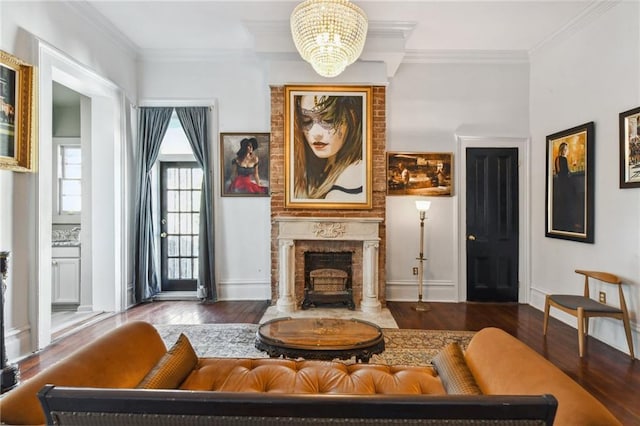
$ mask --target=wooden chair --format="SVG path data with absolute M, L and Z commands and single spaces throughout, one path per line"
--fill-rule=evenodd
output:
M 622 289 L 622 282 L 620 278 L 613 274 L 604 272 L 580 270 L 575 270 L 576 273 L 581 274 L 585 276 L 583 296 L 577 295 L 570 295 L 554 294 L 546 296 L 543 329 L 543 333 L 546 337 L 550 308 L 551 306 L 577 317 L 579 352 L 579 356 L 583 358 L 584 348 L 584 336 L 588 334 L 589 319 L 592 317 L 607 317 L 619 319 L 623 321 L 625 331 L 631 358 L 634 359 L 634 352 L 629 317 Z M 616 285 L 618 288 L 620 308 L 599 302 L 590 298 L 589 283 L 589 277 L 608 284 Z

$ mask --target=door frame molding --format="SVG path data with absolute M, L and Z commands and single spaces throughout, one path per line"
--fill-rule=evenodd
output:
M 34 47 L 38 68 L 38 94 L 37 103 L 39 112 L 38 143 L 38 174 L 34 185 L 36 210 L 40 212 L 35 221 L 35 244 L 34 248 L 35 274 L 30 282 L 29 303 L 30 308 L 29 321 L 33 325 L 31 337 L 32 350 L 39 350 L 51 343 L 51 273 L 52 205 L 51 186 L 53 153 L 52 144 L 52 82 L 56 81 L 87 97 L 81 101 L 82 117 L 81 130 L 82 138 L 88 142 L 86 153 L 91 156 L 91 168 L 87 171 L 90 184 L 90 194 L 83 194 L 82 232 L 81 241 L 83 254 L 82 269 L 82 280 L 91 275 L 92 283 L 92 304 L 95 311 L 120 312 L 126 308 L 127 246 L 128 207 L 126 197 L 126 128 L 124 92 L 115 84 L 94 72 L 43 40 L 36 39 Z M 111 206 L 103 209 L 93 208 L 88 213 L 85 208 L 89 204 L 93 206 L 102 205 Z
M 518 193 L 519 203 L 519 265 L 518 278 L 519 282 L 518 303 L 529 303 L 531 282 L 530 260 L 531 252 L 530 246 L 531 242 L 531 221 L 530 204 L 531 192 L 530 137 L 506 136 L 491 137 L 487 136 L 472 136 L 455 134 L 458 161 L 457 163 L 456 186 L 459 190 L 458 195 L 458 257 L 457 261 L 458 267 L 457 281 L 458 285 L 458 301 L 467 301 L 467 282 L 466 265 L 467 261 L 466 236 L 466 148 L 518 148 L 519 189 Z

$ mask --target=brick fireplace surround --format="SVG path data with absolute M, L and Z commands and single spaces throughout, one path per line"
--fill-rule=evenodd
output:
M 284 180 L 285 162 L 285 125 L 284 86 L 271 86 L 271 95 L 270 185 L 271 189 L 271 299 L 280 312 L 292 312 L 300 308 L 304 292 L 304 252 L 309 250 L 332 252 L 353 250 L 353 292 L 356 309 L 369 312 L 375 312 L 386 306 L 385 283 L 386 241 L 385 237 L 386 157 L 386 88 L 382 86 L 372 87 L 372 173 L 372 208 L 368 210 L 314 209 L 285 209 L 285 184 Z

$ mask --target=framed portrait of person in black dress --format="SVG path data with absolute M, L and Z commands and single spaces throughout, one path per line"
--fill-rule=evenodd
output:
M 593 221 L 595 172 L 594 163 L 594 123 L 590 122 L 547 136 L 546 141 L 546 236 L 550 237 L 590 243 L 594 243 L 594 219 Z

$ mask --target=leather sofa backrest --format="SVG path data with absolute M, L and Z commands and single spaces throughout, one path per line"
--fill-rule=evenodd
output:
M 513 336 L 498 328 L 484 328 L 474 335 L 465 353 L 465 359 L 480 388 L 485 394 L 504 395 L 523 395 L 552 394 L 557 398 L 558 404 L 555 425 L 608 426 L 620 425 L 619 421 L 593 396 L 553 364 Z
M 9 424 L 44 424 L 45 417 L 37 397 L 37 392 L 46 384 L 55 384 L 61 386 L 68 386 L 108 388 L 132 388 L 137 385 L 166 352 L 166 347 L 153 325 L 140 321 L 133 321 L 125 324 L 111 331 L 100 338 L 88 344 L 62 360 L 20 384 L 0 399 L 0 421 Z
M 58 425 L 73 424 L 134 424 L 138 426 L 162 424 L 167 425 L 264 425 L 269 426 L 292 425 L 326 426 L 340 424 L 367 426 L 372 424 L 401 425 L 419 424 L 424 425 L 470 425 L 487 424 L 482 421 L 487 419 L 491 425 L 543 425 L 552 426 L 557 401 L 550 395 L 523 397 L 448 395 L 362 395 L 326 394 L 322 395 L 239 392 L 203 392 L 128 390 L 62 388 L 48 387 L 40 391 L 40 398 L 47 413 L 49 423 Z

